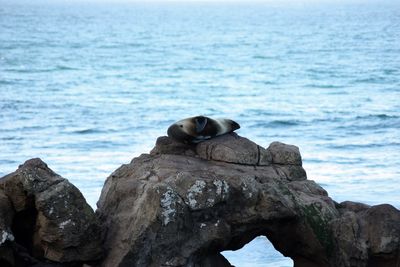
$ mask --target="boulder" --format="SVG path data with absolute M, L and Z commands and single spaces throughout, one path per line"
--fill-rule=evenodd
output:
M 302 165 L 302 161 L 298 146 L 290 145 L 289 145 L 279 142 L 272 142 L 268 148 L 272 156 L 272 161 L 274 164 L 293 165 L 301 166 Z
M 389 205 L 373 206 L 348 201 L 339 204 L 333 201 L 325 190 L 313 181 L 307 179 L 299 150 L 296 146 L 274 142 L 266 149 L 245 138 L 234 133 L 207 140 L 196 145 L 179 143 L 167 137 L 160 137 L 150 154 L 144 154 L 123 165 L 107 178 L 98 203 L 97 213 L 106 236 L 104 246 L 108 252 L 101 266 L 227 266 L 231 264 L 219 253 L 225 250 L 237 250 L 256 237 L 262 235 L 267 237 L 278 251 L 293 259 L 296 267 L 371 267 L 396 266 L 399 257 L 400 219 L 398 210 Z
M 306 180 L 306 174 L 301 165 L 301 156 L 297 148 L 280 143 L 272 149 L 265 149 L 247 139 L 234 134 L 228 134 L 194 145 L 181 144 L 166 137 L 160 137 L 150 155 L 144 154 L 118 169 L 107 179 L 100 198 L 97 212 L 104 229 L 107 233 L 105 247 L 108 252 L 102 266 L 216 266 L 226 261 L 220 253 L 224 250 L 240 248 L 259 235 L 266 235 L 284 255 L 291 256 L 299 261 L 322 263 L 328 267 L 326 247 L 330 240 L 324 230 L 328 228 L 331 218 L 337 217 L 339 213 L 334 203 L 323 189 L 314 182 Z M 274 164 L 273 157 L 279 160 Z
M 388 204 L 378 205 L 370 207 L 361 203 L 347 202 L 340 204 L 341 210 L 341 216 L 332 221 L 332 231 L 335 242 L 335 249 L 334 257 L 336 266 L 351 267 L 373 267 L 377 266 L 392 267 L 396 267 L 399 265 L 400 251 L 400 211 Z M 342 207 L 348 207 L 347 209 Z
M 0 221 L 1 240 L 5 250 L 12 251 L 11 255 L 0 251 L 0 258 L 7 254 L 7 262 L 14 266 L 15 261 L 20 266 L 29 266 L 47 260 L 55 263 L 84 262 L 98 260 L 102 254 L 101 241 L 101 235 L 98 221 L 92 209 L 86 202 L 79 190 L 65 179 L 55 173 L 40 159 L 32 159 L 19 166 L 18 170 L 0 179 L 0 213 L 7 216 L 1 216 Z

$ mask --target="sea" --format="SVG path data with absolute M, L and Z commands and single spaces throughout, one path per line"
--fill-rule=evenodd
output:
M 131 159 L 151 150 L 158 136 L 164 136 L 170 124 L 183 118 L 199 115 L 233 119 L 241 125 L 237 133 L 267 148 L 273 140 L 299 146 L 308 179 L 317 181 L 336 202 L 348 200 L 371 204 L 388 203 L 400 209 L 400 1 L 304 1 L 296 0 L 257 2 L 199 2 L 59 1 L 44 1 L 0 0 L 0 177 L 14 171 L 27 159 L 40 157 L 57 173 L 68 179 L 80 189 L 90 205 L 95 209 L 105 179 L 122 164 L 129 163 Z M 259 236 L 240 250 L 222 252 L 237 267 L 290 267 L 294 262 L 277 252 L 267 238 Z

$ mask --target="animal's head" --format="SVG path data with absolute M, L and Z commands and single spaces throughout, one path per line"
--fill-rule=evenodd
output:
M 207 118 L 203 116 L 195 116 L 197 117 L 193 117 L 181 120 L 173 124 L 168 128 L 167 132 L 168 136 L 180 141 L 184 141 L 189 142 L 193 140 L 197 134 L 198 134 L 203 130 L 207 123 Z

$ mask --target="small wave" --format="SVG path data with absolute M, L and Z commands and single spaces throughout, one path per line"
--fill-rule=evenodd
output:
M 360 135 L 359 132 L 360 131 L 365 133 L 365 131 L 373 131 L 377 133 L 381 131 L 387 131 L 390 129 L 396 129 L 400 128 L 400 116 L 384 114 L 368 114 L 370 115 L 365 115 L 352 117 L 348 117 L 343 119 L 343 123 L 335 127 L 335 129 L 340 130 L 344 130 L 348 132 L 351 131 L 351 135 Z
M 386 76 L 387 75 L 397 74 L 398 70 L 396 69 L 384 69 L 383 72 Z
M 92 149 L 104 149 L 104 148 L 108 149 L 112 148 L 116 148 L 120 146 L 120 144 L 112 141 L 101 140 L 103 141 L 89 141 L 83 142 L 77 145 L 78 148 L 83 150 Z
M 266 85 L 274 85 L 277 83 L 273 81 L 259 80 L 253 80 L 255 81 L 251 81 L 257 84 Z
M 253 125 L 252 127 L 257 127 L 257 128 L 261 127 L 266 128 L 274 128 L 279 127 L 277 128 L 293 127 L 301 125 L 301 122 L 296 120 L 273 120 L 275 121 L 265 122 L 259 122 Z
M 8 72 L 21 73 L 43 73 L 51 71 L 52 70 L 46 69 L 33 69 L 17 68 L 8 68 L 10 69 L 6 69 L 4 70 Z
M 386 133 L 392 131 L 389 129 L 399 129 L 400 127 L 400 123 L 381 123 L 379 124 L 360 125 L 356 125 L 340 126 L 335 128 L 335 129 L 344 131 L 346 133 L 346 137 L 347 135 L 358 136 L 365 135 L 368 133 L 372 133 L 379 134 Z
M 280 126 L 295 126 L 300 125 L 300 122 L 295 120 L 276 120 L 271 122 L 271 125 Z
M 95 48 L 102 49 L 109 49 L 122 48 L 122 44 L 102 44 L 98 46 Z
M 306 69 L 306 71 L 312 74 L 327 74 L 329 75 L 333 73 L 333 71 L 329 69 L 316 69 L 312 68 L 310 69 Z
M 72 133 L 77 134 L 87 134 L 100 133 L 101 131 L 97 129 L 89 128 L 87 129 L 85 129 L 72 131 Z
M 336 122 L 340 122 L 344 120 L 342 117 L 330 117 L 326 118 L 320 118 L 314 119 L 310 122 L 314 124 L 315 123 L 322 123 L 329 122 L 327 123 Z
M 2 103 L 2 101 L 0 101 L 0 110 L 4 110 L 2 111 L 9 110 L 18 110 L 19 108 L 20 107 L 28 103 L 27 101 L 15 100 L 11 100 L 13 101 L 7 102 Z
M 37 126 L 25 126 L 21 128 L 16 129 L 19 130 L 28 131 L 35 130 L 42 130 L 48 127 L 44 126 L 41 126 L 35 125 Z
M 14 160 L 10 160 L 6 159 L 4 160 L 0 160 L 0 164 L 14 164 L 18 163 L 18 162 Z M 0 179 L 2 175 L 0 173 Z
M 363 159 L 361 158 L 350 158 L 338 157 L 334 159 L 333 158 L 333 162 L 337 163 L 338 164 L 344 165 L 359 164 L 363 163 Z
M 0 85 L 14 85 L 15 83 L 16 82 L 5 80 L 0 80 Z
M 247 109 L 242 113 L 239 115 L 243 117 L 253 116 L 262 117 L 271 116 L 275 116 L 283 115 L 283 114 L 278 112 L 265 110 L 259 109 L 253 109 L 249 108 L 251 109 Z
M 336 91 L 327 93 L 329 95 L 349 95 L 349 93 L 345 91 Z
M 80 69 L 64 66 L 56 66 L 55 68 L 41 69 L 29 69 L 21 68 L 17 69 L 17 68 L 6 69 L 6 71 L 11 72 L 24 74 L 28 74 L 33 73 L 31 74 L 38 73 L 47 73 L 57 71 L 74 70 L 78 70 Z
M 15 126 L 15 128 L 11 128 L 1 129 L 1 132 L 8 133 L 15 133 L 17 131 L 27 132 L 36 131 L 40 131 L 45 129 L 49 127 L 43 126 Z M 16 139 L 14 140 L 18 140 L 20 139 Z
M 57 65 L 55 69 L 52 70 L 79 70 L 79 68 L 76 68 L 62 65 L 58 65 L 58 67 Z
M 358 116 L 355 118 L 356 120 L 365 119 L 379 119 L 383 120 L 392 119 L 398 119 L 399 117 L 399 116 L 383 114 L 368 114 L 370 115 L 362 116 Z
M 334 149 L 342 149 L 346 150 L 357 149 L 378 148 L 387 147 L 395 147 L 400 146 L 400 143 L 392 142 L 388 143 L 378 143 L 360 144 L 355 144 L 337 145 L 330 145 L 327 147 Z
M 362 79 L 358 79 L 354 80 L 351 82 L 352 84 L 365 83 L 379 84 L 385 81 L 387 79 L 384 77 L 380 77 L 376 76 L 374 77 L 370 77 Z
M 263 60 L 268 59 L 272 59 L 275 57 L 260 55 L 255 55 L 251 58 L 256 59 L 262 59 Z
M 122 49 L 131 48 L 146 48 L 146 44 L 144 43 L 111 43 L 107 44 L 101 44 L 96 47 L 96 48 L 103 49 L 114 49 L 118 48 Z
M 144 47 L 147 45 L 144 43 L 129 43 L 125 44 L 126 47 L 135 48 L 139 48 Z
M 327 162 L 326 160 L 315 158 L 308 158 L 310 159 L 305 159 L 303 160 L 305 164 L 306 163 L 323 163 Z
M 325 84 L 308 84 L 304 86 L 310 88 L 332 89 L 335 89 L 341 88 L 345 87 L 341 85 Z M 344 91 L 340 91 L 338 92 L 334 92 L 331 94 L 348 94 L 348 93 Z
M 23 140 L 23 139 L 22 137 L 14 136 L 7 136 L 9 137 L 4 137 L 0 138 L 0 140 L 7 141 L 12 141 Z
M 400 92 L 400 88 L 398 87 L 393 87 L 391 88 L 386 88 L 382 89 L 383 94 L 385 92 L 397 92 L 395 93 Z

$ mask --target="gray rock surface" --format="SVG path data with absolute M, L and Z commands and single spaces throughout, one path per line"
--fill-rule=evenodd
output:
M 229 134 L 194 145 L 184 145 L 166 137 L 160 137 L 150 155 L 144 154 L 119 168 L 107 179 L 100 198 L 97 212 L 107 234 L 105 245 L 108 252 L 102 266 L 227 266 L 231 265 L 221 256 L 220 251 L 238 249 L 259 235 L 265 235 L 282 254 L 293 259 L 296 267 L 353 266 L 388 266 L 398 259 L 400 222 L 398 210 L 388 205 L 370 207 L 360 203 L 346 202 L 337 204 L 328 196 L 327 192 L 313 181 L 307 180 L 298 147 L 275 142 L 265 149 L 247 139 L 234 134 Z
M 235 133 L 231 133 L 226 135 L 216 137 L 205 142 L 199 143 L 196 147 L 196 151 L 199 157 L 204 159 L 238 164 L 249 165 L 266 166 L 272 164 L 272 157 L 270 151 L 269 151 L 246 138 L 240 137 Z
M 3 248 L 7 253 L 0 253 L 0 258 L 12 265 L 29 266 L 48 260 L 61 263 L 93 261 L 99 259 L 102 254 L 100 227 L 94 212 L 86 202 L 79 190 L 65 179 L 58 175 L 48 168 L 46 164 L 39 159 L 32 159 L 20 166 L 18 170 L 0 179 L 0 235 L 0 252 Z
M 332 221 L 332 234 L 334 238 L 336 249 L 333 254 L 336 266 L 375 267 L 375 266 L 396 267 L 400 265 L 400 212 L 391 205 L 386 204 L 369 207 L 360 203 L 346 202 L 340 204 L 341 216 Z M 343 209 L 344 206 L 349 208 Z
M 291 165 L 295 165 L 300 166 L 302 165 L 302 161 L 298 146 L 290 145 L 289 145 L 279 142 L 272 142 L 268 148 L 272 156 L 272 163 L 276 164 Z

